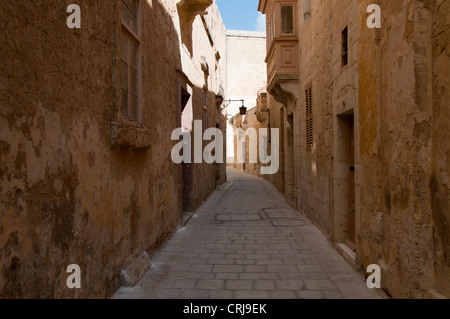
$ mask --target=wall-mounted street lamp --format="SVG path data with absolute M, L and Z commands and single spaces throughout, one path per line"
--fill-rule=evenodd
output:
M 244 104 L 245 100 L 225 100 L 222 102 L 228 103 L 224 108 L 223 106 L 222 111 L 226 109 L 232 102 L 242 102 L 242 106 L 239 108 L 241 116 L 242 115 L 246 115 L 247 111 L 247 109 Z

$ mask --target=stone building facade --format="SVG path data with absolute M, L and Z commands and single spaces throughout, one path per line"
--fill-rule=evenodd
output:
M 239 109 L 243 104 L 238 100 L 244 100 L 244 105 L 249 109 L 255 107 L 255 96 L 257 92 L 265 87 L 267 75 L 265 62 L 266 50 L 266 36 L 265 32 L 246 31 L 236 30 L 227 30 L 227 81 L 226 100 L 237 100 L 226 104 L 228 106 L 225 111 L 229 120 L 234 116 L 240 112 Z M 235 154 L 233 146 L 234 137 L 232 124 L 228 121 L 227 130 L 227 160 L 228 164 L 235 164 L 234 160 Z
M 263 89 L 258 92 L 258 96 L 255 107 L 248 110 L 245 116 L 239 114 L 234 116 L 231 120 L 232 130 L 235 136 L 232 145 L 235 151 L 234 156 L 233 166 L 237 169 L 248 174 L 257 176 L 261 175 L 262 168 L 268 166 L 262 162 L 259 147 L 264 146 L 267 155 L 271 157 L 272 145 L 277 142 L 272 139 L 271 128 L 279 129 L 283 126 L 281 110 L 282 111 L 281 104 L 275 101 L 271 95 L 267 95 L 267 90 Z M 280 164 L 276 173 L 263 175 L 265 179 L 273 184 L 280 192 L 284 192 L 284 165 Z M 258 154 L 255 162 L 250 162 L 250 148 L 257 150 Z M 278 149 L 280 163 L 284 163 L 284 146 Z M 266 139 L 261 141 L 258 136 L 261 129 L 267 130 Z M 280 134 L 278 143 L 283 146 L 283 135 Z M 250 129 L 254 129 L 257 135 L 252 135 Z M 245 161 L 241 156 L 245 154 Z M 245 147 L 242 153 L 238 152 Z
M 226 32 L 214 0 L 164 0 L 62 1 L 58 0 L 32 1 L 18 0 L 0 5 L 0 17 L 4 24 L 0 39 L 0 175 L 0 298 L 102 298 L 110 296 L 120 286 L 120 273 L 146 252 L 150 254 L 175 231 L 182 221 L 184 213 L 194 211 L 226 178 L 225 164 L 208 164 L 176 165 L 171 158 L 171 150 L 177 142 L 170 139 L 173 130 L 181 126 L 189 131 L 193 120 L 203 120 L 203 130 L 210 127 L 225 131 L 225 118 L 219 108 L 226 89 Z M 70 29 L 67 25 L 67 7 L 72 1 L 78 4 L 81 11 L 81 28 Z M 81 267 L 81 289 L 68 289 L 66 268 L 73 263 Z
M 370 264 L 380 265 L 382 272 L 382 288 L 395 298 L 431 298 L 450 297 L 450 248 L 449 235 L 450 219 L 449 172 L 450 166 L 448 76 L 446 71 L 450 67 L 449 28 L 450 3 L 443 1 L 429 1 L 411 0 L 399 2 L 349 0 L 329 1 L 299 0 L 290 1 L 260 0 L 259 10 L 267 16 L 268 107 L 272 116 L 270 123 L 278 122 L 282 137 L 283 168 L 278 176 L 269 177 L 280 190 L 285 192 L 288 201 L 312 220 L 329 238 L 340 252 L 363 274 Z M 367 8 L 374 3 L 381 7 L 381 28 L 369 28 Z

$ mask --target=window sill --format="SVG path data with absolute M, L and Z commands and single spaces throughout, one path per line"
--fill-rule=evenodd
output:
M 147 149 L 151 147 L 151 143 L 150 132 L 146 128 L 133 126 L 126 124 L 115 122 L 111 122 L 111 146 L 116 147 L 136 149 Z

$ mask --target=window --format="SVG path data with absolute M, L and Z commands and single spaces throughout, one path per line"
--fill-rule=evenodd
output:
M 291 6 L 281 6 L 281 22 L 282 26 L 281 31 L 282 34 L 293 34 L 294 32 L 294 26 L 293 7 Z
M 306 89 L 305 93 L 306 107 L 306 147 L 308 150 L 312 150 L 313 144 L 313 120 L 312 99 L 312 87 L 311 85 Z
M 273 40 L 275 36 L 275 12 L 273 12 L 273 14 L 268 16 L 267 21 L 267 31 L 268 35 L 267 42 L 267 50 L 269 51 L 270 48 L 272 44 Z
M 275 11 L 273 11 L 273 15 L 271 29 L 271 42 L 272 42 L 275 36 L 275 32 L 276 18 Z
M 346 27 L 342 32 L 342 67 L 346 66 L 348 63 L 348 27 Z
M 141 122 L 140 99 L 140 41 L 139 36 L 140 32 L 139 19 L 139 0 L 122 0 L 121 5 L 121 17 L 122 27 L 120 43 L 121 43 L 120 52 L 120 74 L 121 90 L 120 94 L 121 98 L 120 104 L 121 116 L 123 120 L 140 123 Z

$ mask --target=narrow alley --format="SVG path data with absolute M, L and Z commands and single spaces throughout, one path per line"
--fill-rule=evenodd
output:
M 284 198 L 272 185 L 257 177 L 230 170 L 228 182 L 218 189 L 198 211 L 194 217 L 169 240 L 162 247 L 152 258 L 152 267 L 134 288 L 122 288 L 115 294 L 114 299 L 173 299 L 177 298 L 198 299 L 249 299 L 283 299 L 362 298 L 366 299 L 379 298 L 375 291 L 368 289 L 361 277 L 331 246 L 323 235 L 304 217 L 288 207 Z
M 175 304 L 192 300 L 287 299 L 297 307 L 300 299 L 378 299 L 450 299 L 450 1 L 432 0 L 375 1 L 371 0 L 115 0 L 105 1 L 17 0 L 1 2 L 0 62 L 0 299 L 143 299 L 147 300 L 178 299 Z

